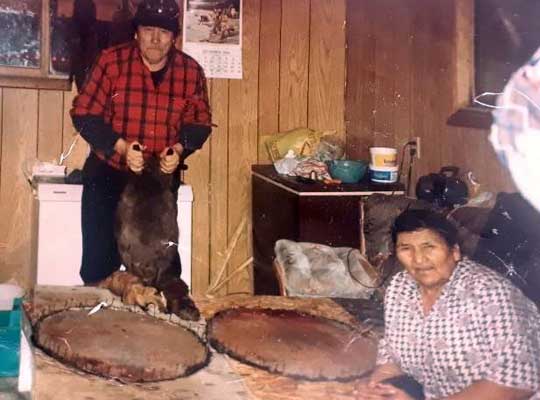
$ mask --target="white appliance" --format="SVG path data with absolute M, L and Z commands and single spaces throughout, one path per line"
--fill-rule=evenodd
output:
M 34 203 L 37 208 L 37 250 L 36 254 L 37 280 L 37 285 L 82 285 L 83 283 L 79 275 L 82 252 L 81 223 L 81 207 L 82 185 L 46 183 L 39 183 L 37 187 L 37 195 Z M 188 185 L 181 185 L 178 192 L 178 215 L 177 220 L 180 233 L 178 248 L 182 265 L 182 278 L 191 289 L 191 246 L 192 224 L 192 208 L 193 196 L 192 187 Z

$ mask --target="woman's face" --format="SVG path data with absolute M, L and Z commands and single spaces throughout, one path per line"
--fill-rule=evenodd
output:
M 456 264 L 461 259 L 461 254 L 458 246 L 449 247 L 444 239 L 435 231 L 428 229 L 423 229 L 412 232 L 405 232 L 397 234 L 396 247 L 396 256 L 400 262 L 411 276 L 416 280 L 419 285 L 425 289 L 434 289 L 441 288 L 450 278 L 455 268 Z

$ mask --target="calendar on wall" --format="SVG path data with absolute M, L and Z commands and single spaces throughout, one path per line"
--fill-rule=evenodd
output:
M 183 51 L 193 57 L 203 67 L 206 77 L 211 78 L 242 79 L 242 0 L 184 0 L 183 30 Z

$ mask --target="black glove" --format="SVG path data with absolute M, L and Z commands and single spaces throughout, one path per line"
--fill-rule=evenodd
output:
M 180 134 L 180 138 L 179 142 L 184 148 L 182 155 L 182 160 L 184 160 L 190 155 L 196 151 L 202 148 L 202 147 L 208 138 L 211 132 L 211 126 L 203 125 L 191 124 L 187 124 L 181 128 Z

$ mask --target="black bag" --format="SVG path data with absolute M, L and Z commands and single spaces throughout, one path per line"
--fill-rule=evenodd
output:
M 518 287 L 533 301 L 540 305 L 540 245 L 540 213 L 518 193 L 499 193 L 494 207 L 490 212 L 487 222 L 480 236 L 473 259 L 497 271 L 508 278 Z
M 438 207 L 447 208 L 452 208 L 456 205 L 466 204 L 468 195 L 468 189 L 465 183 L 458 178 L 459 168 L 454 166 L 445 166 L 437 173 L 433 173 L 420 177 L 416 186 L 416 197 L 427 201 L 431 203 L 435 203 Z
M 409 375 L 400 375 L 398 376 L 392 377 L 384 380 L 380 383 L 391 385 L 405 392 L 409 396 L 416 400 L 425 400 L 425 397 L 422 385 L 411 376 Z

